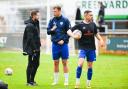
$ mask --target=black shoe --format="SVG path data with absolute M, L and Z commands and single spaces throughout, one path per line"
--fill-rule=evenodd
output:
M 38 85 L 34 82 L 30 82 L 30 83 L 25 84 L 28 86 L 36 86 Z
M 35 86 L 39 85 L 35 82 L 30 82 L 33 83 L 34 87 Z
M 25 85 L 29 86 L 37 86 L 38 84 L 34 81 L 35 82 L 30 82 Z

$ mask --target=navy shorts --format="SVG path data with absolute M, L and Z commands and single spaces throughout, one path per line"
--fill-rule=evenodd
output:
M 95 50 L 85 50 L 81 49 L 80 51 L 79 49 L 79 58 L 85 58 L 83 59 L 87 58 L 87 61 L 91 62 L 96 61 L 96 55 Z
M 52 46 L 52 54 L 53 60 L 59 60 L 59 58 L 62 58 L 62 60 L 67 60 L 69 57 L 69 53 L 68 44 L 65 44 L 61 45 L 53 43 Z

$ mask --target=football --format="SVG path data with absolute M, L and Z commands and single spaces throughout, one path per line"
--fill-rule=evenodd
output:
M 6 68 L 4 72 L 6 76 L 7 75 L 12 75 L 13 74 L 13 70 L 10 68 Z
M 82 35 L 82 32 L 79 30 L 75 30 L 74 29 L 73 34 L 79 38 L 77 39 L 80 39 Z

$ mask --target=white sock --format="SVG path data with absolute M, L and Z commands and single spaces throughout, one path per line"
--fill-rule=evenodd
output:
M 90 86 L 91 80 L 87 80 L 87 85 Z
M 80 82 L 80 78 L 76 78 L 76 84 L 79 84 Z
M 67 84 L 68 82 L 68 78 L 69 74 L 68 73 L 64 73 L 65 81 Z
M 59 72 L 55 72 L 54 75 L 54 82 L 57 83 L 58 81 L 59 76 Z

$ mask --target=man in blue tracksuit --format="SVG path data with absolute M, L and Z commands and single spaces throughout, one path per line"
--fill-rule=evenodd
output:
M 59 65 L 59 59 L 62 58 L 62 61 L 64 73 L 65 78 L 64 85 L 68 85 L 68 69 L 67 62 L 68 64 L 67 60 L 69 57 L 69 52 L 68 48 L 69 36 L 68 37 L 67 32 L 70 28 L 70 23 L 68 19 L 62 16 L 61 11 L 61 7 L 59 6 L 54 6 L 53 8 L 53 12 L 54 16 L 49 22 L 47 30 L 47 34 L 50 35 L 51 35 L 52 47 L 52 55 L 54 62 L 54 80 L 52 85 L 56 85 L 58 83 Z

